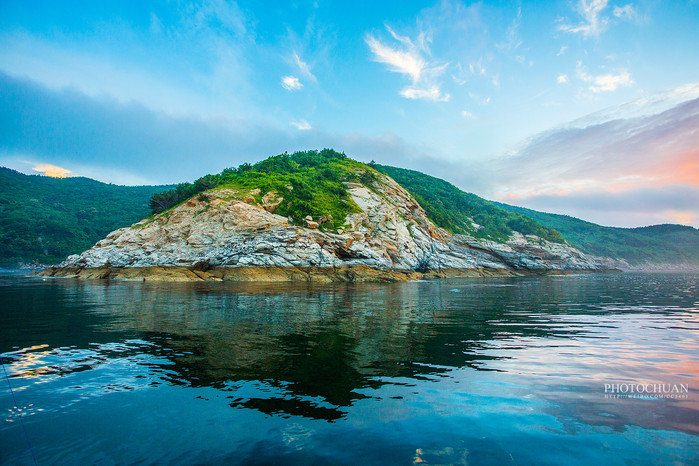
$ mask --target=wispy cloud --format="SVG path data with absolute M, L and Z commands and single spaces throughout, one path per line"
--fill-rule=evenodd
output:
M 490 104 L 491 100 L 491 97 L 483 97 L 479 95 L 469 92 L 468 94 L 470 98 L 476 102 L 480 105 L 486 105 Z
M 496 44 L 496 46 L 500 51 L 513 52 L 520 48 L 523 42 L 518 32 L 521 21 L 522 15 L 521 7 L 520 6 L 515 17 L 506 31 L 504 40 Z
M 608 22 L 607 18 L 602 16 L 602 12 L 607 8 L 608 0 L 579 0 L 576 10 L 582 16 L 582 20 L 578 25 L 563 24 L 559 26 L 560 30 L 572 33 L 580 33 L 586 37 L 599 35 L 606 27 Z
M 410 78 L 412 84 L 399 91 L 400 96 L 410 99 L 422 99 L 444 102 L 450 100 L 450 95 L 442 91 L 440 86 L 436 81 L 444 72 L 450 63 L 437 63 L 430 61 L 430 53 L 429 46 L 431 39 L 424 31 L 420 32 L 415 40 L 397 33 L 389 26 L 385 27 L 397 44 L 393 45 L 386 44 L 370 34 L 365 37 L 365 42 L 369 46 L 374 61 L 387 65 L 389 71 L 402 74 Z
M 523 41 L 518 31 L 522 17 L 522 10 L 520 6 L 515 17 L 505 32 L 505 37 L 503 41 L 495 44 L 497 49 L 509 56 L 519 63 L 524 63 L 526 59 L 520 51 Z
M 124 103 L 137 102 L 153 110 L 181 116 L 195 114 L 207 117 L 225 115 L 233 118 L 237 109 L 244 108 L 249 111 L 250 69 L 247 53 L 252 48 L 255 34 L 249 27 L 249 20 L 233 2 L 203 1 L 169 11 L 169 21 L 164 25 L 155 12 L 151 16 L 151 27 L 145 31 L 133 26 L 129 21 L 116 19 L 95 25 L 93 33 L 81 40 L 71 39 L 72 35 L 61 30 L 57 18 L 56 34 L 46 35 L 19 28 L 4 30 L 0 37 L 0 70 L 15 76 L 25 76 L 54 89 L 72 88 L 94 97 L 108 96 Z M 168 7 L 161 4 L 152 8 L 160 12 Z M 137 57 L 143 57 L 146 50 L 148 59 L 141 63 Z
M 426 61 L 422 58 L 418 52 L 412 47 L 413 50 L 401 51 L 383 44 L 370 34 L 366 39 L 366 43 L 370 48 L 375 61 L 388 65 L 390 71 L 408 75 L 414 83 L 419 81 L 427 65 Z
M 568 82 L 569 80 L 568 76 L 565 74 L 562 73 L 558 75 L 557 79 L 557 83 L 560 84 L 564 84 Z
M 661 92 L 651 94 L 647 94 L 642 97 L 618 106 L 612 106 L 582 117 L 565 126 L 580 127 L 584 127 L 602 124 L 612 120 L 630 119 L 644 117 L 648 117 L 656 114 L 660 114 L 679 105 L 699 98 L 699 81 L 674 88 Z
M 605 120 L 599 116 L 574 122 L 570 125 L 549 131 L 531 139 L 516 152 L 493 163 L 491 169 L 496 188 L 493 194 L 499 200 L 526 205 L 533 208 L 564 212 L 607 224 L 639 225 L 640 217 L 661 219 L 672 222 L 672 215 L 692 215 L 699 220 L 699 131 L 699 98 L 692 99 L 665 110 L 647 113 L 641 108 L 647 104 L 653 105 L 654 99 L 645 98 L 637 105 L 633 102 L 624 105 L 620 111 L 609 111 Z M 615 218 L 616 213 L 625 209 L 640 216 L 634 219 L 627 213 L 622 223 L 622 217 Z M 628 115 L 620 118 L 632 106 L 637 116 Z
M 616 6 L 613 9 L 613 15 L 618 18 L 622 19 L 631 20 L 636 16 L 636 12 L 634 8 L 630 3 L 622 7 Z
M 610 73 L 597 75 L 590 75 L 587 71 L 582 62 L 578 62 L 577 67 L 577 77 L 584 82 L 589 83 L 588 90 L 595 93 L 615 91 L 620 87 L 627 87 L 633 85 L 634 82 L 629 72 L 624 69 L 617 74 Z
M 312 129 L 312 125 L 306 120 L 304 119 L 300 119 L 302 120 L 294 121 L 290 122 L 291 125 L 295 127 L 299 130 L 304 131 L 310 130 Z
M 411 99 L 425 99 L 429 100 L 436 101 L 446 102 L 450 100 L 450 94 L 443 94 L 438 86 L 433 86 L 427 89 L 407 88 L 400 91 L 400 95 L 406 98 Z
M 316 82 L 317 80 L 316 76 L 312 73 L 310 65 L 306 62 L 301 59 L 300 55 L 295 51 L 293 54 L 293 59 L 301 74 L 311 81 Z
M 302 84 L 297 77 L 291 76 L 284 76 L 281 81 L 281 84 L 283 88 L 291 91 L 295 90 L 299 90 L 303 88 L 303 84 Z
M 472 75 L 485 75 L 487 71 L 485 67 L 482 63 L 482 59 L 480 59 L 476 62 L 472 63 L 469 64 L 469 69 Z

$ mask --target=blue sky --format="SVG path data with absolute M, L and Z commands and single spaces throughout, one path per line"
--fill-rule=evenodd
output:
M 236 2 L 212 0 L 195 2 L 54 2 L 6 1 L 0 3 L 0 164 L 26 172 L 51 170 L 125 184 L 178 182 L 287 151 L 332 147 L 358 159 L 420 169 L 487 198 L 577 216 L 608 225 L 635 226 L 665 222 L 699 225 L 699 26 L 699 2 L 580 0 L 553 2 L 328 2 Z

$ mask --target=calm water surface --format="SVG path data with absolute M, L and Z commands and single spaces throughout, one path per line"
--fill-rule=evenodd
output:
M 0 276 L 0 352 L 20 412 L 16 409 L 4 374 L 0 390 L 0 464 L 33 464 L 28 439 L 39 464 L 256 464 L 594 464 L 699 463 L 699 274 L 623 274 L 454 280 L 392 284 L 313 286 L 306 285 L 168 284 L 41 279 L 6 273 Z M 605 392 L 605 384 L 645 384 L 674 384 L 688 390 L 667 398 L 640 396 L 616 398 Z

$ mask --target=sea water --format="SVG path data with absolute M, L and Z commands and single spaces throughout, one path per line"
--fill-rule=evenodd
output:
M 166 283 L 46 279 L 9 273 L 0 275 L 0 350 L 5 374 L 0 384 L 0 464 L 14 464 L 92 464 L 601 464 L 658 463 L 697 464 L 699 460 L 699 274 L 613 274 L 445 280 L 406 283 L 314 285 L 298 284 Z

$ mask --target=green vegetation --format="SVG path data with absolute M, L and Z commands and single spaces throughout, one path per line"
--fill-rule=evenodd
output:
M 411 193 L 425 210 L 429 218 L 439 226 L 455 233 L 467 233 L 477 237 L 503 242 L 515 231 L 528 235 L 535 235 L 553 242 L 565 242 L 559 232 L 546 227 L 526 216 L 509 212 L 497 207 L 492 203 L 473 194 L 464 192 L 446 181 L 412 170 L 373 164 L 380 171 L 391 177 Z M 472 221 L 481 227 L 473 228 Z
M 71 178 L 59 179 L 36 175 L 26 175 L 0 166 L 0 265 L 9 266 L 21 263 L 37 262 L 46 264 L 59 262 L 69 255 L 82 252 L 115 229 L 130 225 L 148 215 L 148 200 L 155 191 L 162 190 L 164 186 L 145 186 L 131 187 L 106 184 L 86 178 Z
M 251 191 L 259 189 L 259 193 L 254 195 L 254 201 L 260 203 L 266 194 L 275 193 L 284 199 L 274 213 L 292 218 L 292 223 L 302 225 L 305 217 L 310 215 L 316 220 L 322 217 L 333 219 L 319 225 L 321 230 L 336 231 L 344 222 L 347 214 L 360 210 L 352 200 L 343 182 L 352 181 L 361 181 L 368 183 L 375 179 L 375 170 L 366 165 L 348 158 L 345 154 L 329 149 L 318 151 L 306 151 L 274 156 L 253 165 L 245 163 L 236 168 L 229 168 L 218 174 L 205 176 L 192 183 L 183 183 L 168 191 L 155 194 L 149 204 L 154 214 L 162 212 L 175 206 L 198 194 L 213 188 L 229 188 L 243 198 Z
M 586 253 L 599 256 L 623 259 L 632 264 L 652 263 L 657 264 L 699 264 L 699 230 L 689 226 L 677 225 L 660 225 L 637 228 L 627 228 L 607 227 L 584 221 L 570 216 L 546 213 L 499 203 L 493 203 L 503 209 L 526 216 L 548 227 L 557 229 L 571 245 Z

